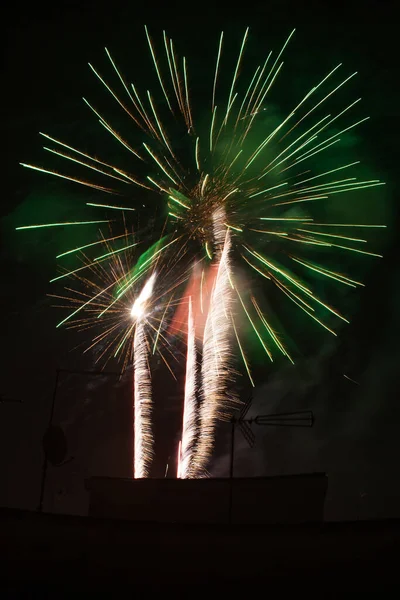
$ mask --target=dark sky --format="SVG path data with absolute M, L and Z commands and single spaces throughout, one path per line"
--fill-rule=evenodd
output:
M 156 35 L 166 28 L 202 73 L 203 63 L 212 61 L 221 27 L 235 41 L 249 24 L 254 56 L 278 45 L 293 27 L 297 28 L 295 48 L 286 61 L 294 86 L 300 89 L 327 68 L 343 60 L 350 73 L 357 69 L 360 75 L 351 89 L 352 98 L 363 97 L 362 113 L 373 117 L 356 137 L 357 152 L 368 170 L 387 182 L 377 208 L 367 207 L 389 225 L 383 240 L 384 259 L 370 263 L 363 276 L 367 287 L 350 300 L 351 324 L 342 330 L 338 341 L 324 338 L 318 345 L 308 343 L 308 330 L 303 333 L 296 367 L 258 368 L 253 413 L 311 408 L 317 417 L 314 430 L 258 430 L 256 447 L 249 451 L 238 435 L 236 473 L 242 475 L 262 475 L 323 470 L 331 477 L 326 517 L 335 519 L 400 516 L 400 488 L 397 475 L 400 452 L 397 433 L 400 420 L 398 361 L 398 345 L 400 288 L 399 265 L 399 213 L 396 198 L 398 163 L 398 83 L 396 18 L 390 3 L 286 2 L 243 3 L 239 9 L 217 9 L 213 4 L 168 4 L 168 9 L 152 4 L 149 9 L 121 3 L 59 3 L 48 6 L 13 7 L 2 34 L 6 44 L 4 72 L 2 135 L 5 158 L 1 208 L 2 334 L 2 373 L 0 391 L 5 398 L 24 402 L 0 404 L 0 505 L 34 508 L 38 501 L 41 460 L 41 438 L 47 423 L 56 368 L 91 369 L 94 361 L 73 348 L 83 340 L 74 333 L 54 329 L 59 315 L 46 295 L 56 267 L 54 256 L 67 243 L 63 233 L 46 232 L 39 235 L 13 231 L 16 225 L 49 216 L 54 220 L 81 209 L 83 190 L 22 169 L 18 162 L 47 163 L 37 131 L 46 131 L 73 140 L 99 143 L 98 125 L 80 99 L 84 95 L 92 99 L 104 94 L 88 70 L 87 61 L 104 66 L 103 46 L 111 48 L 123 70 L 139 81 L 148 81 L 148 60 L 142 24 L 146 23 Z M 74 461 L 50 471 L 46 509 L 82 512 L 86 503 L 81 480 L 91 474 L 129 476 L 130 398 L 128 378 L 116 386 L 111 380 L 63 375 L 54 418 L 66 431 Z M 178 387 L 169 381 L 160 367 L 157 377 L 162 381 L 159 394 L 166 409 L 155 425 L 161 444 L 157 475 L 162 475 L 169 455 L 175 452 Z M 227 474 L 226 446 L 229 435 L 227 428 L 222 427 L 212 472 L 218 476 Z

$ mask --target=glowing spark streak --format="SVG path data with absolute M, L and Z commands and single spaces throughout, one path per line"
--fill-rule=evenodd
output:
M 174 201 L 186 209 L 189 209 L 190 207 L 182 202 L 182 201 L 178 199 L 171 195 L 167 196 L 172 200 Z
M 217 81 L 218 73 L 219 69 L 219 65 L 222 49 L 223 37 L 224 33 L 222 31 L 220 36 L 218 52 L 216 64 L 216 65 L 213 88 L 212 101 L 212 112 L 214 112 L 215 104 L 215 97 Z
M 357 186 L 363 184 L 376 182 L 380 180 L 358 181 L 356 177 L 353 177 L 342 180 L 339 180 L 335 182 L 328 182 L 323 184 L 319 184 L 314 186 L 310 186 L 301 190 L 300 193 L 305 193 L 310 191 L 313 193 L 321 193 L 319 192 L 327 193 L 331 193 L 331 189 L 337 189 L 350 186 Z M 296 193 L 295 191 L 291 193 Z M 345 182 L 347 183 L 340 183 Z
M 238 95 L 238 93 L 235 93 L 234 97 L 233 97 L 231 102 L 227 109 L 227 110 L 223 123 L 223 125 L 226 125 L 228 118 L 234 103 Z M 218 138 L 221 132 L 222 127 L 222 125 L 218 135 Z
M 367 241 L 368 240 L 358 238 L 348 237 L 335 234 L 324 233 L 310 230 L 302 229 L 298 228 L 298 231 L 301 231 L 306 233 L 310 233 L 314 235 L 318 235 L 320 236 L 337 238 L 346 240 L 351 241 L 366 243 Z
M 299 190 L 292 190 L 283 194 L 275 196 L 277 198 L 291 195 L 296 194 L 303 194 L 311 192 L 312 193 L 326 193 L 327 188 L 331 187 L 335 187 L 342 182 L 347 182 L 352 181 L 356 183 L 356 177 L 347 178 L 342 180 L 338 180 L 325 183 L 317 184 L 319 185 L 305 187 Z M 304 174 L 310 172 L 308 171 L 301 173 Z
M 270 359 L 272 363 L 273 362 L 273 358 L 271 353 L 267 347 L 252 319 L 239 292 L 237 288 L 236 287 L 236 291 L 243 308 L 244 311 L 250 323 L 260 342 L 263 348 Z
M 310 225 L 317 226 L 338 227 L 348 227 L 369 228 L 385 228 L 388 226 L 386 225 L 364 224 L 360 224 L 338 223 L 320 223 L 314 222 L 307 225 L 310 226 Z
M 159 351 L 159 355 L 160 355 L 162 359 L 172 376 L 175 380 L 176 382 L 177 380 L 177 379 L 168 362 L 161 351 L 160 349 Z
M 238 227 L 236 227 L 227 223 L 224 223 L 224 225 L 228 228 L 239 232 L 243 232 L 243 229 L 242 229 Z
M 329 194 L 336 193 L 336 189 L 340 192 L 345 191 L 350 191 L 353 189 L 361 189 L 378 185 L 384 185 L 384 183 L 377 180 L 356 181 L 356 178 L 351 178 L 355 180 L 347 183 L 337 184 L 322 184 L 318 186 L 313 186 L 314 190 L 318 189 L 322 192 Z
M 284 293 L 289 297 L 289 299 L 299 306 L 302 310 L 305 305 L 311 312 L 315 312 L 315 309 L 310 305 L 303 299 L 284 284 L 275 278 L 271 277 L 276 286 Z M 296 300 L 293 299 L 296 298 Z
M 297 158 L 294 163 L 293 163 L 281 171 L 281 173 L 287 171 L 287 170 L 296 166 L 303 161 L 308 159 L 313 156 L 327 149 L 333 145 L 339 142 L 340 142 L 340 138 L 338 138 L 325 146 L 316 150 L 313 152 L 310 151 L 304 155 L 303 156 L 302 158 Z
M 106 119 L 101 116 L 91 105 L 84 97 L 83 99 L 86 104 L 99 119 L 100 124 L 118 141 L 129 151 L 134 155 L 142 161 L 143 159 L 137 152 L 133 150 L 129 144 L 120 136 L 106 120 Z M 140 125 L 139 125 L 142 130 L 144 128 Z
M 107 131 L 129 151 L 135 156 L 141 160 L 144 160 L 138 153 L 134 151 L 130 145 L 107 123 L 102 119 L 100 119 L 99 122 Z M 114 171 L 119 172 L 119 171 L 116 167 L 112 167 Z
M 154 342 L 152 352 L 154 356 L 156 350 L 162 326 L 163 325 L 165 316 L 170 305 L 172 301 L 173 297 L 172 296 L 165 308 L 158 328 L 156 334 L 156 336 Z
M 163 36 L 166 54 L 168 62 L 171 78 L 175 93 L 178 103 L 182 112 L 183 112 L 183 108 L 182 108 L 175 79 L 173 67 L 170 55 L 170 48 L 168 44 L 168 39 L 166 35 L 165 31 L 163 31 Z M 172 40 L 171 43 L 172 45 Z
M 148 476 L 153 454 L 152 413 L 151 382 L 151 376 L 148 361 L 147 341 L 145 331 L 145 325 L 143 320 L 139 320 L 136 325 L 134 340 L 134 478 L 144 478 Z
M 335 116 L 329 121 L 319 130 L 317 131 L 317 135 L 318 134 L 328 127 L 330 125 L 339 118 L 361 100 L 361 98 L 359 98 Z M 339 135 L 342 132 L 338 132 Z
M 307 222 L 312 221 L 312 218 L 297 218 L 279 217 L 260 217 L 260 220 L 280 221 L 290 221 L 288 222 L 294 221 Z
M 115 284 L 114 280 L 112 283 L 105 288 L 101 290 L 96 295 L 91 298 L 86 302 L 78 307 L 78 309 L 77 309 L 56 325 L 57 329 L 59 327 L 91 303 L 115 285 Z
M 247 27 L 242 42 L 240 51 L 233 78 L 229 95 L 227 106 L 227 114 L 225 119 L 225 123 L 226 123 L 228 116 L 231 104 L 234 88 L 236 82 L 239 69 L 244 49 L 248 34 L 249 31 L 249 27 Z
M 63 278 L 73 275 L 85 269 L 93 267 L 93 263 L 90 263 L 71 271 L 65 273 L 50 280 L 49 282 L 52 283 Z
M 197 404 L 196 400 L 197 376 L 196 346 L 195 339 L 195 329 L 192 306 L 192 301 L 189 297 L 188 322 L 187 349 L 186 374 L 184 400 L 183 422 L 181 456 L 182 456 L 180 474 L 181 478 L 191 478 L 195 475 L 195 471 L 193 463 L 194 455 L 194 446 L 197 435 Z
M 296 234 L 299 236 L 297 237 L 290 237 L 288 236 L 284 239 L 299 243 L 311 245 L 316 245 L 321 246 L 332 247 L 333 244 L 330 242 L 319 240 L 310 236 L 305 236 L 301 234 Z
M 136 98 L 138 103 L 140 107 L 140 111 L 138 108 L 138 111 L 141 115 L 147 126 L 150 131 L 154 133 L 155 137 L 159 139 L 159 138 L 158 134 L 153 125 L 147 113 L 138 93 L 133 83 L 132 82 L 131 86 Z
M 385 185 L 385 182 L 378 182 L 380 183 L 376 183 L 368 185 L 361 185 L 348 188 L 339 190 L 330 191 L 327 193 L 332 194 L 342 193 L 355 190 L 365 189 L 373 187 Z
M 290 356 L 269 324 L 266 319 L 257 303 L 255 298 L 252 296 L 252 302 L 261 320 L 268 332 L 270 336 L 276 345 L 283 355 L 287 356 L 287 357 L 293 365 L 294 363 Z
M 252 111 L 257 113 L 259 108 L 263 101 L 273 82 L 283 63 L 279 67 L 266 91 L 260 100 L 259 100 L 264 88 L 268 81 L 275 67 L 283 53 L 291 38 L 295 32 L 294 28 L 289 35 L 271 68 L 269 73 L 264 83 L 261 88 L 258 96 L 254 104 Z
M 153 103 L 151 95 L 149 91 L 147 91 L 148 99 L 155 119 L 159 130 L 165 145 L 173 158 L 175 159 L 175 157 L 162 127 L 161 122 L 158 116 L 155 108 Z
M 210 152 L 212 152 L 213 148 L 213 133 L 215 121 L 217 106 L 215 106 L 213 112 L 212 116 L 212 120 L 210 130 Z
M 222 198 L 221 203 L 222 203 L 230 196 L 239 190 L 239 188 L 236 188 L 232 190 Z
M 181 86 L 181 82 L 178 73 L 177 63 L 175 55 L 173 43 L 172 38 L 170 41 L 170 48 L 173 66 L 176 80 L 177 84 L 177 89 L 179 93 L 179 102 L 181 109 L 182 114 L 189 129 L 190 125 L 187 120 L 187 116 L 184 103 Z
M 157 188 L 166 193 L 169 191 L 161 186 L 149 176 L 147 176 L 147 179 L 157 187 Z
M 317 200 L 326 199 L 328 198 L 327 194 L 326 196 L 313 196 L 302 198 L 301 198 L 290 200 L 283 202 L 276 203 L 272 205 L 274 207 L 287 205 L 291 204 L 298 203 L 313 201 Z
M 92 203 L 86 203 L 87 206 L 97 207 L 104 208 L 119 210 L 126 211 L 126 210 L 130 211 L 134 211 L 137 209 L 129 207 L 124 207 L 111 205 Z
M 322 326 L 324 328 L 336 337 L 337 337 L 337 333 L 333 330 L 331 329 L 319 319 L 314 315 L 307 311 L 306 309 L 299 305 L 302 310 L 309 316 Z
M 105 81 L 89 62 L 88 64 L 89 66 L 93 72 L 98 78 L 105 87 L 114 98 L 121 107 L 132 119 L 139 127 L 142 127 L 140 123 L 134 115 L 130 112 L 113 91 Z
M 186 59 L 187 58 L 183 57 L 183 64 L 184 80 L 186 103 L 188 114 L 190 126 L 189 129 L 193 127 L 193 123 L 190 104 L 190 99 L 188 87 L 188 81 L 187 72 Z
M 241 256 L 249 266 L 259 273 L 260 274 L 265 278 L 269 280 L 271 280 L 271 277 L 262 272 L 261 270 L 254 265 L 242 254 L 241 255 Z
M 66 180 L 70 181 L 105 192 L 114 194 L 116 192 L 109 188 L 89 183 L 79 179 L 70 177 L 53 171 L 46 170 L 40 167 L 24 163 L 20 163 L 21 166 L 47 174 L 62 178 Z
M 319 144 L 313 148 L 314 150 L 324 144 L 344 133 L 346 132 L 369 119 L 371 117 L 367 117 L 353 124 L 333 135 Z M 298 160 L 299 163 L 302 157 L 301 155 Z M 310 150 L 305 153 L 306 154 L 307 154 L 312 151 Z
M 287 236 L 288 234 L 289 233 L 282 232 L 270 231 L 266 230 L 262 230 L 251 228 L 250 231 L 252 231 L 265 234 L 281 236 Z
M 375 256 L 373 257 L 383 258 L 383 255 L 375 253 L 364 251 L 357 249 L 336 244 L 332 244 L 333 247 L 335 247 L 347 250 L 366 255 Z
M 150 262 L 158 255 L 162 252 L 168 247 L 174 243 L 176 243 L 180 238 L 181 240 L 181 236 L 173 240 L 158 250 L 150 257 L 143 262 L 140 267 L 140 271 L 146 265 Z
M 114 69 L 117 74 L 127 93 L 132 102 L 135 106 L 136 108 L 136 104 L 126 84 L 115 63 L 112 58 L 110 53 L 106 47 L 105 51 Z
M 359 385 L 359 383 L 349 377 L 345 374 L 343 374 L 344 377 L 353 383 L 356 383 L 354 384 Z
M 297 183 L 293 184 L 293 186 L 297 186 L 307 182 L 313 180 L 338 171 L 355 165 L 360 163 L 360 161 L 356 161 L 340 167 L 339 167 L 312 177 L 301 181 Z
M 64 143 L 57 139 L 50 136 L 49 135 L 42 132 L 39 132 L 40 135 L 51 141 L 64 147 L 97 163 L 110 168 L 113 168 L 113 166 L 109 164 L 83 152 L 78 150 L 75 148 Z
M 258 179 L 260 180 L 272 171 L 282 164 L 286 162 L 293 156 L 297 154 L 308 145 L 313 142 L 317 139 L 317 136 L 314 132 L 309 138 L 304 141 L 288 155 L 286 156 L 267 171 L 264 172 Z M 292 164 L 287 167 L 279 172 L 279 174 L 285 171 L 292 166 L 297 165 L 296 159 Z M 291 146 L 299 142 L 303 136 L 298 137 Z M 285 153 L 289 148 L 288 146 L 281 154 L 281 155 Z M 269 164 L 273 164 L 274 160 Z M 306 132 L 307 134 L 310 132 Z M 275 160 L 278 158 L 277 156 Z
M 271 50 L 259 74 L 253 90 L 249 99 L 248 104 L 245 111 L 245 115 L 244 119 L 247 115 L 252 115 L 253 111 L 250 110 L 253 98 L 256 93 L 258 87 L 262 78 L 268 62 L 272 54 Z M 261 66 L 258 66 L 256 70 L 250 85 L 247 91 L 241 107 L 239 113 L 241 114 L 246 98 L 250 92 L 251 86 Z
M 249 196 L 251 198 L 255 197 L 270 191 L 281 187 L 287 185 L 287 182 L 284 182 L 284 183 L 273 186 L 256 193 Z
M 265 167 L 264 172 L 259 178 L 259 180 L 266 176 L 269 173 L 278 166 L 290 158 L 293 153 L 287 156 L 280 161 L 276 164 L 275 164 L 278 159 L 285 154 L 290 148 L 294 146 L 303 138 L 310 134 L 311 131 L 317 127 L 325 120 L 330 117 L 328 115 L 324 117 L 316 124 L 297 138 L 288 146 L 281 152 Z M 307 143 L 312 139 L 316 139 L 315 138 L 310 138 Z M 299 149 L 295 150 L 296 153 Z M 304 147 L 304 144 L 300 147 Z
M 122 248 L 115 250 L 109 252 L 100 256 L 94 258 L 94 261 L 98 261 L 103 259 L 109 256 L 111 256 L 124 251 L 130 248 L 134 247 L 138 245 L 138 241 L 137 243 L 135 243 L 125 246 Z
M 171 175 L 167 172 L 165 168 L 159 160 L 152 152 L 148 146 L 144 143 L 143 144 L 143 145 L 147 151 L 169 179 L 176 185 L 178 185 L 177 181 L 174 180 Z
M 200 192 L 202 196 L 203 196 L 206 185 L 210 175 L 206 174 L 203 180 L 201 188 L 201 192 Z
M 258 147 L 252 155 L 245 168 L 246 170 L 265 147 L 269 142 L 282 128 L 294 115 L 303 103 L 313 94 L 317 91 L 317 89 L 342 65 L 340 64 L 333 69 L 330 73 L 306 94 L 303 98 L 292 111 L 275 129 Z M 284 64 L 282 62 L 279 68 Z M 274 77 L 276 76 L 279 70 L 278 70 Z
M 337 336 L 336 332 L 331 329 L 319 319 L 317 317 L 307 310 L 298 302 L 292 298 L 290 294 L 292 294 L 300 301 L 311 310 L 314 311 L 314 309 L 313 308 L 308 306 L 302 299 L 292 292 L 289 293 L 289 290 L 285 289 L 279 285 L 278 286 L 289 298 L 292 301 L 308 315 L 328 331 L 335 336 Z
M 321 305 L 324 308 L 333 314 L 347 323 L 349 323 L 349 321 L 338 312 L 337 311 L 326 304 L 318 298 L 310 291 L 306 289 L 301 290 L 314 301 Z
M 258 106 L 251 110 L 252 117 L 250 122 L 243 136 L 243 140 L 244 140 L 251 128 L 256 115 L 257 115 L 262 104 L 266 96 L 271 88 L 281 69 L 283 65 L 283 61 L 279 66 L 272 79 L 270 83 L 264 93 L 260 101 Z M 274 131 L 272 133 L 263 144 L 256 152 L 253 156 L 251 161 L 247 164 L 246 169 L 256 157 L 259 153 L 270 140 L 280 129 L 291 116 L 290 114 L 289 117 Z
M 125 237 L 125 232 L 124 234 L 117 236 L 109 238 L 104 239 L 84 245 L 80 247 L 75 248 L 62 253 L 56 256 L 57 259 L 75 252 L 77 252 L 86 248 L 96 245 L 109 242 L 109 241 L 113 241 L 122 237 Z
M 358 73 L 356 72 L 352 74 L 346 79 L 338 85 L 335 89 L 330 92 L 321 100 L 315 105 L 296 123 L 296 127 L 307 117 L 319 106 L 331 96 L 346 83 L 351 79 Z M 294 127 L 288 132 L 289 134 L 294 128 Z
M 135 324 L 136 323 L 132 324 L 126 333 L 123 337 L 114 354 L 114 358 L 116 358 L 120 350 L 121 349 L 128 338 L 132 333 L 135 328 Z
M 210 260 L 212 259 L 212 254 L 210 253 L 209 246 L 207 242 L 205 242 L 205 248 L 207 255 Z
M 364 286 L 364 284 L 360 282 L 353 280 L 338 273 L 329 270 L 306 262 L 295 257 L 291 256 L 291 259 L 308 268 L 311 270 L 342 283 L 351 287 L 356 287 L 356 285 Z
M 225 237 L 225 241 L 220 260 L 212 294 L 203 337 L 203 358 L 201 371 L 202 383 L 202 402 L 200 410 L 200 428 L 199 437 L 195 452 L 195 459 L 197 467 L 196 476 L 202 475 L 211 456 L 214 443 L 215 428 L 217 420 L 223 417 L 230 403 L 227 397 L 227 386 L 230 375 L 230 324 L 225 315 L 225 311 L 230 312 L 233 300 L 228 273 L 230 266 L 229 258 L 231 247 L 230 234 L 228 229 Z
M 236 129 L 237 125 L 241 119 L 241 116 L 244 105 L 249 94 L 253 84 L 258 72 L 260 69 L 260 65 L 258 65 L 251 81 L 244 96 L 242 103 L 240 107 L 235 125 Z M 242 118 L 246 118 L 247 115 L 246 115 Z M 258 85 L 256 84 L 255 88 Z
M 294 28 L 291 33 L 290 33 L 281 50 L 271 68 L 270 72 L 267 77 L 267 81 L 268 79 L 283 53 L 291 38 L 294 34 L 296 30 L 295 28 Z
M 145 24 L 145 31 L 147 39 L 153 60 L 154 64 L 160 84 L 161 87 L 169 107 L 172 113 L 172 108 L 170 103 L 169 98 L 164 86 L 158 66 L 155 54 L 151 40 L 151 39 L 148 33 L 147 27 Z
M 304 102 L 319 89 L 332 75 L 336 70 L 342 66 L 342 63 L 340 63 L 330 72 L 314 87 L 310 90 L 299 104 L 294 110 L 289 117 L 290 118 Z M 300 121 L 299 121 L 294 124 L 294 126 L 283 136 L 282 140 L 283 139 L 296 127 Z M 284 120 L 287 121 L 288 119 Z
M 195 157 L 197 170 L 200 171 L 199 153 L 199 137 L 196 138 L 195 151 Z
M 261 262 L 274 271 L 278 273 L 293 284 L 296 287 L 301 290 L 312 295 L 310 290 L 305 286 L 298 281 L 293 278 L 284 271 L 276 266 L 270 262 L 257 252 L 252 251 L 244 245 L 245 249 L 256 258 Z
M 238 334 L 232 314 L 231 315 L 231 320 L 234 331 L 238 345 L 242 358 L 243 361 L 252 387 L 255 387 L 254 381 L 251 375 L 250 369 L 241 343 Z
M 43 149 L 52 153 L 56 155 L 71 161 L 81 165 L 89 169 L 93 170 L 106 176 L 122 182 L 126 184 L 127 182 L 119 177 L 118 177 L 85 162 L 77 159 L 66 154 L 44 146 Z
M 124 172 L 119 169 L 115 168 L 114 170 L 128 179 L 133 183 L 145 189 L 151 190 L 152 188 L 149 187 L 138 181 L 130 176 L 125 172 Z
M 23 226 L 16 227 L 16 230 L 20 230 L 31 229 L 51 227 L 62 226 L 84 225 L 91 224 L 108 223 L 111 221 L 107 220 L 100 220 L 96 221 L 92 221 L 72 222 L 50 223 L 46 224 L 42 224 Z

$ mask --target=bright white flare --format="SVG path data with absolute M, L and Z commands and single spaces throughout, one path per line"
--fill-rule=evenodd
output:
M 197 403 L 196 399 L 197 375 L 196 343 L 195 338 L 195 326 L 191 298 L 189 297 L 188 318 L 187 356 L 183 419 L 183 424 L 180 467 L 178 477 L 185 478 L 194 478 L 196 469 L 194 461 L 195 456 L 194 449 L 197 433 Z
M 145 314 L 147 301 L 151 298 L 152 293 L 156 276 L 154 272 L 144 286 L 141 292 L 134 302 L 131 309 L 131 316 L 138 319 L 142 318 Z

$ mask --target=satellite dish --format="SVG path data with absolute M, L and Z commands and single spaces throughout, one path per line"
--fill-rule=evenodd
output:
M 67 453 L 67 441 L 63 429 L 59 426 L 51 425 L 46 431 L 43 437 L 42 443 L 44 452 L 47 460 L 54 466 L 61 465 L 65 461 Z

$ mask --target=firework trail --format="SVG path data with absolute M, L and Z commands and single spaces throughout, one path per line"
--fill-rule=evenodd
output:
M 132 306 L 131 313 L 132 317 L 136 319 L 134 338 L 134 478 L 143 478 L 148 476 L 153 454 L 152 411 L 152 401 L 151 374 L 148 360 L 149 356 L 148 340 L 146 339 L 145 324 L 145 318 L 146 304 L 151 296 L 155 278 L 154 273 L 144 286 L 142 291 Z
M 143 322 L 139 322 L 136 326 L 134 337 L 134 478 L 143 478 L 148 476 L 150 466 L 153 454 L 152 413 L 152 402 L 151 379 L 150 368 L 148 362 L 148 353 L 147 342 L 145 332 L 145 326 Z
M 192 478 L 196 471 L 196 466 L 194 463 L 194 447 L 197 435 L 197 422 L 198 422 L 196 393 L 197 387 L 197 360 L 194 319 L 191 298 L 189 298 L 187 347 L 186 373 L 184 399 L 183 424 L 181 449 L 180 478 Z
M 228 417 L 232 408 L 233 398 L 229 395 L 228 386 L 233 377 L 230 316 L 233 302 L 233 292 L 230 275 L 230 259 L 231 243 L 229 230 L 227 229 L 223 249 L 219 261 L 217 274 L 213 289 L 204 333 L 202 365 L 201 369 L 202 387 L 202 398 L 200 410 L 200 428 L 198 442 L 195 448 L 196 475 L 200 477 L 205 476 L 207 466 L 212 454 L 217 421 Z

